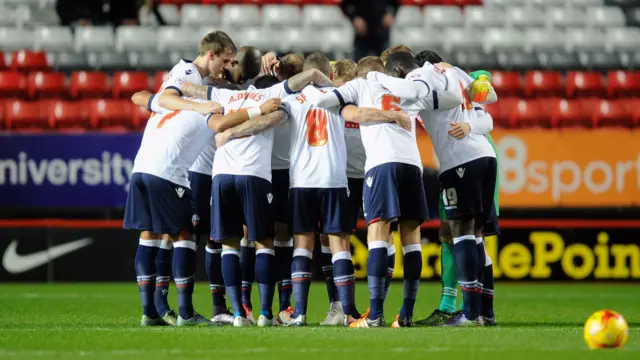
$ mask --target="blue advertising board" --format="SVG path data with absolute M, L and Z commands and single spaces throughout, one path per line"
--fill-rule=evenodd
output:
M 9 134 L 0 136 L 0 207 L 124 207 L 134 158 L 141 142 L 142 133 L 112 134 L 97 133 L 93 134 Z

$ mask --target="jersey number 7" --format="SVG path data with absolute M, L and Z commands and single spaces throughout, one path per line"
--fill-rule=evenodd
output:
M 309 146 L 325 146 L 328 140 L 327 121 L 327 115 L 325 110 L 316 108 L 307 112 L 305 119 L 307 126 L 306 138 Z

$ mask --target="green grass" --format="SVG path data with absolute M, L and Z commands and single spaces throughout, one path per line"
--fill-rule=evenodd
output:
M 517 284 L 497 283 L 496 311 L 500 325 L 494 328 L 452 329 L 434 328 L 386 329 L 363 329 L 323 328 L 313 325 L 306 328 L 236 329 L 231 327 L 213 328 L 141 328 L 137 326 L 140 316 L 139 301 L 135 284 L 115 284 L 0 285 L 0 359 L 136 359 L 204 359 L 209 358 L 294 359 L 424 359 L 429 357 L 462 356 L 466 359 L 564 359 L 640 359 L 640 288 L 637 284 L 623 285 L 565 284 Z M 607 308 L 616 310 L 624 314 L 631 327 L 629 341 L 624 349 L 588 351 L 582 339 L 582 323 L 594 311 Z M 421 286 L 416 312 L 417 317 L 426 316 L 436 306 L 439 296 L 439 284 L 428 283 Z M 316 324 L 321 321 L 328 306 L 323 283 L 312 286 L 308 317 Z M 401 302 L 401 283 L 393 283 L 385 309 L 389 324 L 398 310 Z M 204 314 L 209 314 L 211 305 L 206 283 L 196 285 L 195 306 Z M 358 303 L 363 311 L 367 304 L 367 284 L 358 284 Z M 172 286 L 171 304 L 175 304 L 175 290 Z

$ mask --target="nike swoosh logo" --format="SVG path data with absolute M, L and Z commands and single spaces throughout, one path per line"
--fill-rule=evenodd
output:
M 18 240 L 12 241 L 6 249 L 2 259 L 2 265 L 10 274 L 18 274 L 29 271 L 46 264 L 51 261 L 72 252 L 80 249 L 89 245 L 93 242 L 93 238 L 84 238 L 60 245 L 53 246 L 48 249 L 25 255 L 21 255 L 17 253 Z

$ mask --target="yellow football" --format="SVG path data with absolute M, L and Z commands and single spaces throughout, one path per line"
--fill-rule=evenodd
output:
M 584 338 L 587 344 L 590 349 L 610 348 L 617 348 L 621 347 L 627 342 L 629 329 L 626 321 L 623 316 L 616 312 L 611 310 L 602 310 L 594 313 L 588 318 L 584 326 Z

